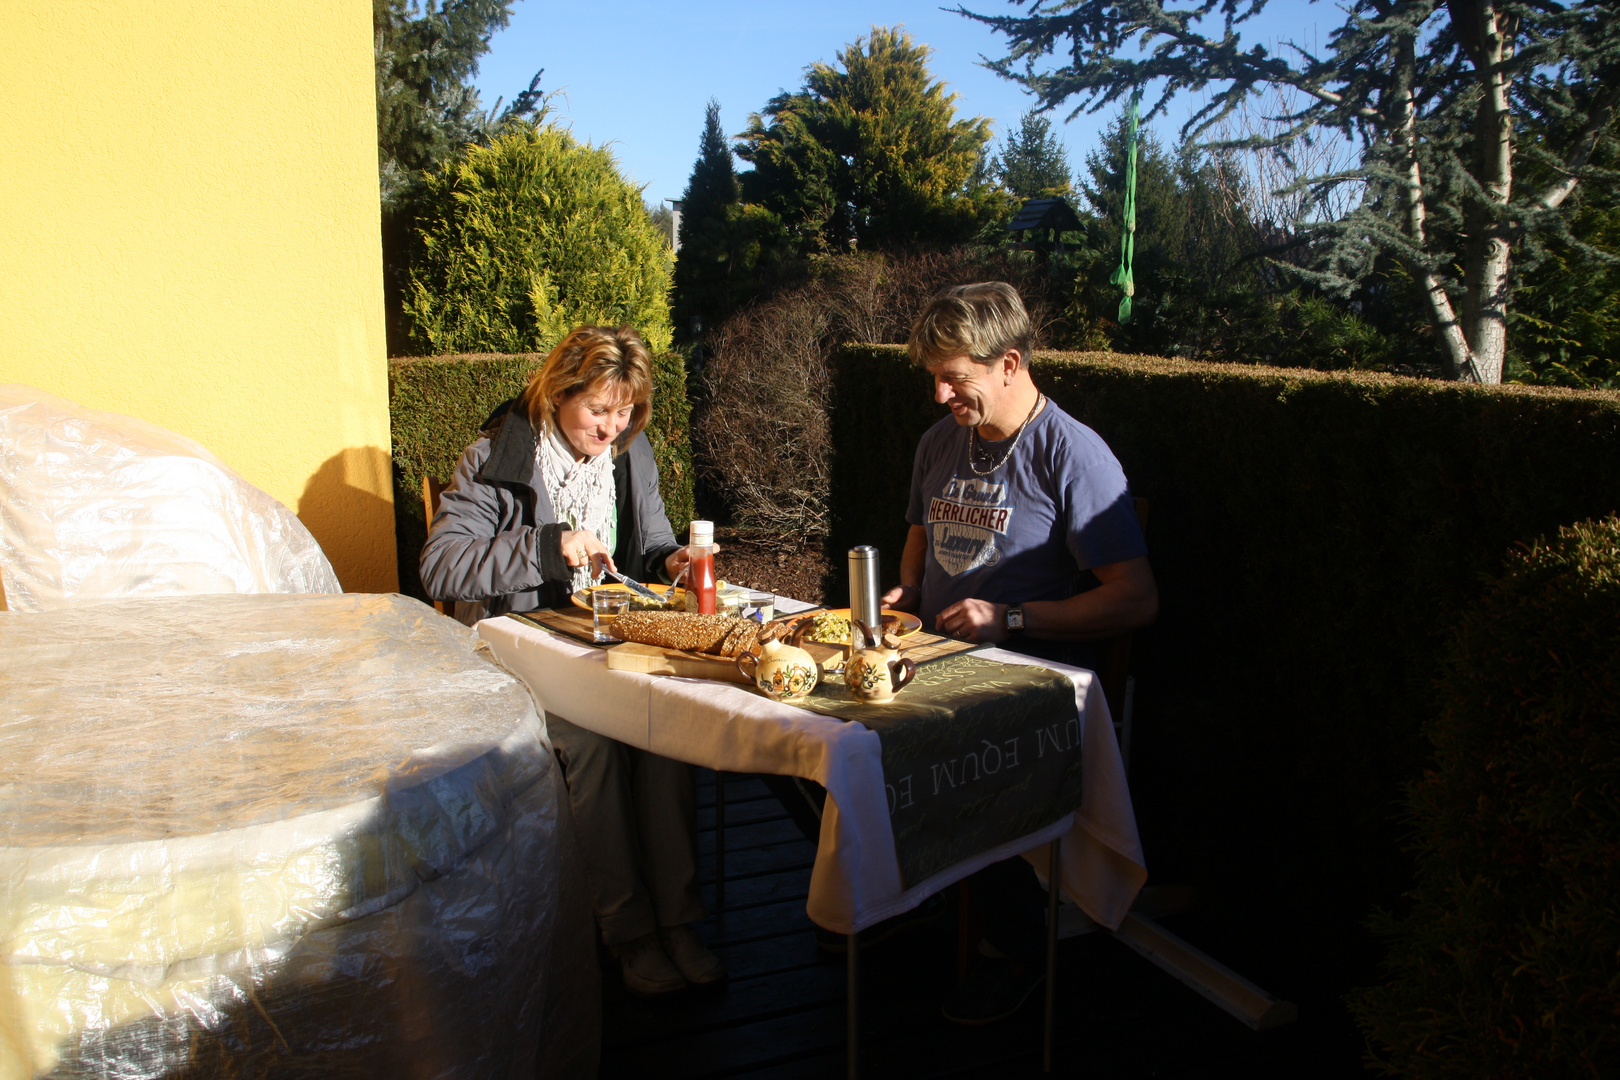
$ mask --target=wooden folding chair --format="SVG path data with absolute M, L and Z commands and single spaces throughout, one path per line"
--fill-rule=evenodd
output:
M 433 521 L 439 508 L 442 493 L 448 485 L 425 474 L 422 479 L 421 492 L 427 529 L 431 531 Z M 444 601 L 434 600 L 433 607 L 442 614 L 453 615 L 453 609 Z
M 1131 911 L 1116 933 L 1116 938 L 1257 1032 L 1291 1022 L 1298 1016 L 1294 1004 L 1274 998 L 1263 989 L 1170 932 L 1139 911 Z M 1133 634 L 1126 633 L 1099 643 L 1098 673 L 1119 740 L 1121 756 L 1128 774 L 1134 715 L 1134 679 L 1130 674 Z M 1133 502 L 1145 538 L 1148 529 L 1149 501 L 1139 497 Z
M 1114 725 L 1128 776 L 1134 700 L 1134 680 L 1130 674 L 1130 666 L 1134 633 L 1128 632 L 1097 643 L 1098 674 Z M 1147 498 L 1135 498 L 1133 502 L 1143 537 L 1147 535 L 1150 504 Z

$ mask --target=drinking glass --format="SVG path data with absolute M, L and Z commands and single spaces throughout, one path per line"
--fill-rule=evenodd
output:
M 761 623 L 771 622 L 775 615 L 774 608 L 775 598 L 774 594 L 770 592 L 750 591 L 747 596 L 747 607 L 743 614 Z
M 594 638 L 595 642 L 604 643 L 616 640 L 607 631 L 617 617 L 627 611 L 630 603 L 630 595 L 626 589 L 610 586 L 598 586 L 592 588 L 591 593 Z

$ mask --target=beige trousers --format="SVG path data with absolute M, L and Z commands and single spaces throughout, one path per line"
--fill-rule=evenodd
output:
M 695 796 L 691 767 L 591 732 L 549 713 L 546 719 L 554 751 L 562 767 L 594 911 L 605 944 L 619 947 L 656 929 L 693 923 L 704 916 L 697 882 Z

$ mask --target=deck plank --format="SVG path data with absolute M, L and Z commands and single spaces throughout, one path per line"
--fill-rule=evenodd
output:
M 625 993 L 613 962 L 604 962 L 603 1080 L 640 1080 L 643 1076 L 803 1080 L 844 1075 L 845 970 L 842 957 L 820 951 L 804 908 L 815 851 L 758 779 L 732 776 L 727 783 L 727 909 L 704 918 L 696 928 L 727 965 L 733 978 L 724 986 L 646 1002 Z M 1307 1020 L 1263 1034 L 1253 1033 L 1103 932 L 1060 942 L 1054 1075 L 1104 1079 L 1154 1076 L 1198 1080 L 1364 1077 L 1356 1042 Z M 863 951 L 863 1076 L 927 1079 L 1040 1077 L 1040 995 L 1009 1021 L 981 1028 L 961 1028 L 944 1021 L 939 1007 L 955 976 L 955 917 L 948 916 Z M 712 777 L 699 770 L 700 880 L 712 910 L 713 878 Z

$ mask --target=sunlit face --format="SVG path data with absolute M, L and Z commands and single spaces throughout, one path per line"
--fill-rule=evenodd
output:
M 949 407 L 958 425 L 976 427 L 995 422 L 999 417 L 1003 400 L 1008 396 L 1011 383 L 1009 376 L 1006 357 L 987 365 L 976 362 L 964 354 L 928 366 L 927 370 L 934 379 L 936 401 Z M 1014 358 L 1011 370 L 1016 371 L 1018 361 Z
M 630 423 L 635 407 L 629 386 L 622 384 L 607 384 L 592 390 L 580 391 L 559 400 L 554 421 L 557 429 L 577 455 L 583 458 L 596 456 L 607 450 Z

